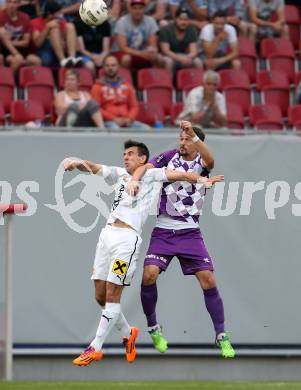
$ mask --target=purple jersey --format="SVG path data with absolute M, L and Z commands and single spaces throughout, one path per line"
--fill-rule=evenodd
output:
M 198 184 L 193 184 L 182 181 L 181 182 L 169 183 L 164 183 L 163 186 L 159 204 L 159 220 L 164 221 L 164 226 L 159 222 L 156 226 L 165 227 L 170 226 L 171 229 L 175 228 L 198 227 L 200 213 L 203 203 L 206 190 L 204 185 Z M 149 161 L 157 168 L 166 167 L 171 170 L 201 173 L 204 167 L 201 157 L 198 153 L 197 157 L 193 160 L 189 161 L 184 160 L 180 155 L 178 150 L 176 149 L 164 152 Z M 169 221 L 165 221 L 164 217 L 167 217 Z

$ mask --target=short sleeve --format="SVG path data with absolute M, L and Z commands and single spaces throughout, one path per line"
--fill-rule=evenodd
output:
M 148 33 L 151 34 L 149 35 L 157 33 L 159 30 L 158 26 L 154 18 L 150 16 L 145 16 L 148 29 Z
M 150 179 L 155 182 L 164 182 L 168 181 L 167 178 L 166 173 L 166 169 L 164 168 L 152 168 L 154 169 L 150 169 L 145 173 L 144 178 L 147 179 L 145 180 Z
M 120 176 L 124 173 L 124 170 L 122 168 L 118 167 L 102 165 L 102 167 L 97 173 L 97 175 L 102 176 L 108 184 L 115 184 L 118 180 Z
M 127 36 L 127 25 L 125 17 L 126 16 L 122 16 L 117 22 L 115 26 L 114 33 L 114 34 L 118 34 Z
M 235 43 L 236 43 L 238 39 L 237 40 L 237 36 L 235 28 L 231 25 L 226 25 L 228 34 L 228 40 L 230 44 Z
M 202 30 L 200 34 L 200 39 L 206 41 L 212 41 L 213 37 L 213 26 L 211 24 L 207 24 Z
M 219 93 L 217 97 L 217 104 L 220 111 L 223 115 L 227 115 L 226 105 L 224 96 L 220 93 Z
M 168 26 L 166 26 L 162 28 L 159 33 L 159 42 L 164 42 L 169 43 L 168 30 Z
M 175 149 L 173 150 L 166 151 L 152 158 L 149 162 L 150 163 L 156 168 L 159 168 L 166 167 L 169 162 L 173 156 L 174 156 L 177 151 Z

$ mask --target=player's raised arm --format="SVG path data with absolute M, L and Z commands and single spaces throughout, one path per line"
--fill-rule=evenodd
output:
M 201 156 L 206 166 L 209 170 L 213 169 L 214 165 L 214 158 L 212 153 L 208 147 L 197 135 L 194 131 L 191 122 L 187 121 L 181 121 L 180 127 L 185 133 L 191 137 L 191 139 L 195 144 L 197 150 Z
M 219 175 L 208 178 L 201 176 L 194 172 L 181 172 L 173 170 L 166 170 L 166 175 L 167 179 L 169 182 L 182 181 L 186 181 L 190 183 L 194 183 L 203 184 L 207 187 L 210 187 L 217 182 L 223 181 L 224 179 L 224 175 Z
M 86 160 L 78 160 L 70 158 L 66 158 L 63 162 L 64 169 L 67 171 L 71 171 L 75 169 L 77 169 L 84 172 L 91 172 L 94 174 L 100 173 L 102 169 L 102 165 Z

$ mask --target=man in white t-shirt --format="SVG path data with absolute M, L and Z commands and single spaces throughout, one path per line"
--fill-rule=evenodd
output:
M 224 11 L 217 11 L 212 18 L 212 22 L 204 27 L 201 32 L 200 36 L 202 51 L 202 58 L 208 70 L 209 69 L 218 70 L 231 67 L 236 69 L 240 69 L 240 61 L 238 58 L 238 51 L 237 34 L 235 28 L 229 24 L 226 24 L 226 15 Z
M 181 120 L 186 120 L 191 122 L 196 125 L 200 125 L 206 128 L 218 128 L 226 125 L 227 121 L 227 116 L 225 100 L 223 94 L 217 91 L 220 81 L 220 77 L 218 73 L 211 70 L 209 70 L 204 73 L 203 80 L 203 86 L 201 86 L 194 88 L 188 93 L 183 110 L 178 117 L 176 123 L 179 124 Z
M 106 338 L 114 326 L 122 333 L 127 362 L 132 363 L 136 357 L 135 342 L 139 332 L 138 328 L 130 327 L 121 310 L 120 301 L 124 286 L 129 286 L 133 277 L 140 247 L 142 240 L 140 236 L 142 226 L 148 215 L 152 202 L 155 182 L 172 182 L 180 180 L 187 181 L 191 183 L 199 183 L 200 187 L 205 186 L 210 186 L 216 182 L 222 180 L 223 176 L 218 176 L 207 179 L 194 172 L 178 172 L 164 168 L 150 169 L 144 176 L 141 183 L 141 188 L 138 194 L 132 196 L 125 191 L 126 186 L 137 168 L 148 162 L 149 152 L 145 144 L 130 140 L 124 143 L 124 168 L 118 167 L 113 167 L 82 160 L 67 159 L 63 162 L 65 170 L 79 170 L 103 176 L 107 183 L 115 186 L 115 197 L 106 226 L 102 229 L 97 246 L 92 277 L 95 283 L 95 290 L 96 300 L 103 308 L 101 317 L 95 338 L 83 353 L 72 362 L 77 366 L 86 366 L 95 361 L 101 360 L 103 356 L 102 346 Z

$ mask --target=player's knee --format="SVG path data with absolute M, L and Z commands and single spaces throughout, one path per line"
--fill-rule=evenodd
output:
M 212 288 L 216 287 L 216 280 L 213 272 L 208 270 L 209 271 L 203 271 L 198 274 L 197 277 L 201 285 L 202 289 L 206 290 Z
M 152 270 L 145 270 L 144 274 L 143 275 L 143 285 L 150 285 L 155 283 L 158 277 L 158 271 L 154 269 L 150 269 Z

